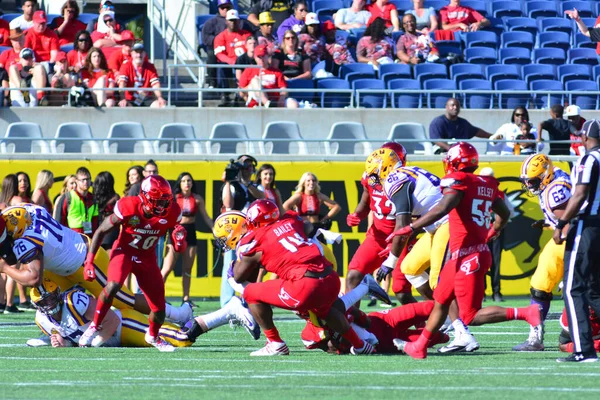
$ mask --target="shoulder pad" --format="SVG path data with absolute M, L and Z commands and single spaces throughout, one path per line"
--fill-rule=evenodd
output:
M 24 264 L 28 263 L 35 259 L 40 253 L 42 249 L 43 243 L 36 243 L 36 239 L 25 237 L 15 240 L 13 247 L 13 251 L 18 261 Z
M 400 190 L 411 178 L 409 175 L 400 169 L 398 169 L 391 172 L 383 184 L 383 191 L 386 196 L 390 198 Z

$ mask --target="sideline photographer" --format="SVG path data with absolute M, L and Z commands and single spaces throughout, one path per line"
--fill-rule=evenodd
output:
M 222 212 L 232 210 L 245 212 L 250 204 L 257 199 L 261 199 L 265 197 L 264 193 L 258 189 L 256 184 L 252 181 L 252 176 L 256 172 L 257 160 L 253 157 L 249 155 L 240 155 L 237 160 L 230 160 L 230 164 L 226 167 L 222 178 L 224 182 L 222 189 Z M 228 268 L 234 258 L 235 250 L 224 252 L 220 298 L 221 307 L 225 306 L 235 294 L 227 279 L 227 274 Z

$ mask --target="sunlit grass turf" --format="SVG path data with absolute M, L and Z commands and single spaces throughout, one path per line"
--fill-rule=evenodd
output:
M 200 337 L 193 347 L 179 350 L 174 353 L 160 353 L 154 349 L 109 348 L 91 349 L 69 348 L 28 348 L 24 344 L 27 339 L 39 336 L 39 329 L 32 323 L 33 313 L 14 315 L 0 315 L 0 363 L 3 373 L 0 389 L 0 399 L 204 399 L 208 398 L 265 399 L 358 399 L 377 398 L 428 399 L 460 399 L 599 398 L 600 364 L 559 365 L 554 361 L 559 355 L 557 341 L 560 328 L 557 320 L 548 321 L 546 328 L 546 351 L 537 353 L 516 353 L 511 351 L 512 346 L 526 339 L 528 331 L 528 325 L 521 321 L 472 328 L 482 348 L 471 354 L 442 356 L 430 349 L 428 360 L 416 361 L 401 355 L 360 357 L 331 355 L 304 350 L 299 335 L 304 323 L 288 312 L 277 310 L 275 314 L 278 326 L 292 353 L 290 357 L 254 358 L 248 354 L 264 344 L 263 338 L 254 342 L 244 330 L 233 331 L 228 325 Z M 218 302 L 200 302 L 195 315 L 211 311 L 218 307 Z M 512 299 L 500 305 L 523 306 L 529 302 L 525 299 Z M 562 300 L 553 302 L 552 313 L 562 311 Z M 489 301 L 483 305 L 498 305 Z M 379 306 L 366 311 L 380 310 Z

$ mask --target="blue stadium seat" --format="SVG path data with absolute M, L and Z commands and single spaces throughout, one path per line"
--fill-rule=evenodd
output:
M 561 1 L 560 4 L 560 15 L 565 15 L 564 12 L 568 10 L 571 10 L 575 8 L 579 11 L 579 15 L 582 17 L 593 17 L 597 10 L 593 10 L 591 2 L 587 1 Z
M 208 14 L 210 15 L 200 15 L 196 16 L 196 26 L 199 46 L 206 50 L 206 44 L 203 43 L 202 38 L 201 32 L 204 25 L 209 19 L 213 17 L 213 15 Z
M 414 67 L 414 73 L 417 80 L 423 84 L 423 81 L 428 79 L 447 78 L 448 76 L 446 66 L 441 64 L 419 64 Z
M 501 36 L 501 48 L 506 48 L 519 47 L 526 48 L 532 51 L 535 44 L 535 39 L 534 35 L 529 32 L 521 31 L 511 31 L 509 32 L 503 32 Z
M 312 103 L 314 102 L 314 94 L 315 82 L 311 79 L 294 79 L 287 81 L 288 89 L 307 89 L 307 91 L 299 92 L 290 92 L 288 96 L 295 99 L 300 102 L 305 101 Z
M 429 90 L 456 90 L 456 84 L 453 80 L 445 79 L 432 79 L 424 82 L 424 89 Z M 451 93 L 428 93 L 427 96 L 427 103 L 429 108 L 445 108 L 445 105 L 448 99 L 449 99 L 455 96 Z
M 99 18 L 99 14 L 93 13 L 80 13 L 77 19 L 87 25 L 88 24 L 93 20 Z
M 490 22 L 490 26 L 486 27 L 486 31 L 490 31 L 496 33 L 497 36 L 499 36 L 504 32 L 505 26 L 504 21 L 500 18 L 489 17 L 487 18 Z
M 342 8 L 344 8 L 344 3 L 340 0 L 315 0 L 310 8 L 313 12 L 316 12 L 320 10 L 332 10 L 336 11 Z
M 484 65 L 478 64 L 474 64 L 460 63 L 458 64 L 454 64 L 450 66 L 450 76 L 456 83 L 459 88 L 460 84 L 463 80 L 470 79 L 485 79 L 484 69 Z
M 444 58 L 445 57 L 452 53 L 459 55 L 462 55 L 463 51 L 462 50 L 462 46 L 461 42 L 457 41 L 437 41 L 436 46 L 439 52 L 440 57 Z
M 492 94 L 465 94 L 464 99 L 463 106 L 467 108 L 476 109 L 487 109 L 491 108 L 493 103 L 492 98 Z M 492 85 L 490 81 L 483 79 L 469 79 L 461 82 L 459 86 L 460 90 L 492 90 Z
M 576 48 L 568 51 L 568 62 L 574 64 L 598 65 L 597 53 L 594 49 L 584 48 Z
M 522 67 L 522 75 L 524 80 L 530 85 L 532 81 L 539 80 L 557 80 L 556 70 L 556 66 L 548 64 L 531 64 Z
M 376 79 L 376 75 L 375 74 L 359 72 L 352 72 L 348 74 L 347 74 L 344 79 L 348 81 L 350 85 L 351 86 L 352 86 L 354 81 L 361 79 Z
M 529 99 L 529 95 L 523 94 L 500 93 L 498 96 L 498 102 L 499 108 L 504 109 L 513 109 L 519 106 L 525 106 L 526 108 Z M 528 90 L 526 82 L 522 80 L 516 80 L 508 79 L 506 80 L 500 80 L 495 83 L 495 90 Z
M 546 64 L 561 65 L 566 63 L 566 53 L 563 49 L 555 48 L 540 48 L 534 50 L 533 55 L 533 59 L 535 63 L 540 64 Z
M 424 3 L 424 7 L 426 8 L 433 7 L 434 9 L 439 11 L 442 8 L 448 5 L 448 1 L 444 0 L 425 0 Z
M 498 64 L 496 65 L 488 65 L 486 69 L 487 80 L 489 80 L 493 87 L 497 81 L 502 80 L 510 79 L 515 80 L 521 80 L 521 66 L 517 64 L 504 65 Z
M 560 81 L 564 84 L 569 81 L 574 80 L 592 80 L 592 69 L 590 65 L 574 65 L 566 64 L 557 67 L 557 73 Z
M 318 20 L 319 18 L 320 23 L 322 23 L 327 20 L 334 22 L 333 15 L 338 11 L 336 10 L 329 10 L 321 9 L 316 12 L 317 16 Z
M 467 48 L 465 51 L 465 58 L 466 62 L 470 63 L 481 64 L 486 64 L 488 65 L 496 63 L 496 51 L 493 49 L 485 47 L 474 47 L 472 48 Z
M 583 109 L 593 110 L 598 108 L 598 95 L 585 95 L 569 94 L 569 104 L 575 104 Z M 598 91 L 598 85 L 595 81 L 577 80 L 566 82 L 566 91 Z
M 414 6 L 413 5 L 412 1 L 408 0 L 390 0 L 389 3 L 394 4 L 398 10 L 399 16 L 401 16 L 408 10 L 412 10 Z
M 385 108 L 387 98 L 386 93 L 361 93 L 359 97 L 355 90 L 366 89 L 385 89 L 383 81 L 376 79 L 357 79 L 352 84 L 352 88 L 355 92 L 355 99 L 357 106 L 367 108 Z
M 539 18 L 538 21 L 539 32 L 552 32 L 557 31 L 564 32 L 572 36 L 573 31 L 573 27 L 571 21 L 565 18 L 559 17 L 554 18 Z
M 22 13 L 6 13 L 2 15 L 1 14 L 0 19 L 6 20 L 4 21 L 9 22 L 10 22 L 14 19 L 22 15 Z
M 499 55 L 499 59 L 502 64 L 513 64 L 526 65 L 531 63 L 531 53 L 529 49 L 517 47 L 512 48 L 504 49 L 500 49 Z
M 596 66 L 595 65 L 592 69 L 593 73 L 593 77 L 594 81 L 598 82 L 600 78 L 600 65 Z
M 321 107 L 326 108 L 342 108 L 350 106 L 351 96 L 350 92 L 346 93 L 320 93 L 321 101 Z M 329 78 L 325 79 L 321 79 L 317 81 L 317 89 L 350 89 L 350 84 L 346 80 L 334 78 Z
M 375 75 L 375 71 L 372 65 L 364 63 L 353 63 L 351 64 L 345 64 L 341 67 L 339 72 L 340 78 L 345 79 L 346 75 L 350 73 L 357 72 Z
M 592 42 L 589 37 L 588 37 L 581 33 L 576 33 L 574 43 L 576 48 L 585 48 L 596 49 L 597 43 Z
M 569 34 L 562 32 L 554 31 L 556 32 L 544 32 L 539 34 L 538 39 L 538 47 L 542 48 L 546 48 L 550 47 L 563 49 L 565 51 L 571 48 L 571 38 Z
M 465 42 L 467 48 L 476 47 L 489 47 L 497 50 L 498 44 L 498 38 L 494 32 L 484 31 L 477 31 L 475 32 L 470 32 L 466 34 L 466 38 Z
M 503 19 L 506 27 L 506 31 L 525 31 L 530 33 L 535 36 L 537 35 L 538 29 L 537 23 L 535 19 L 530 18 L 526 17 L 516 17 L 510 18 Z
M 384 64 L 379 67 L 379 78 L 383 81 L 386 86 L 389 81 L 393 79 L 412 79 L 412 70 L 410 66 L 406 64 L 400 64 L 392 63 L 390 64 Z
M 491 10 L 492 16 L 496 18 L 507 17 L 521 17 L 522 15 L 521 3 L 517 1 L 495 1 L 491 3 Z
M 530 18 L 547 17 L 557 17 L 557 8 L 555 3 L 551 1 L 529 1 L 525 3 L 525 15 Z
M 393 108 L 422 108 L 422 99 L 421 94 L 417 93 L 402 92 L 391 94 Z M 409 89 L 414 89 L 416 90 L 421 89 L 421 85 L 418 80 L 408 79 L 395 79 L 388 82 L 388 90 Z
M 552 80 L 537 80 L 531 82 L 530 89 L 534 91 L 540 93 L 535 93 L 533 97 L 533 101 L 536 108 L 540 109 L 544 108 L 545 109 L 551 108 L 550 107 L 555 104 L 563 104 L 563 96 L 555 94 L 550 95 L 542 93 L 545 91 L 560 91 L 564 90 L 562 83 L 560 81 Z

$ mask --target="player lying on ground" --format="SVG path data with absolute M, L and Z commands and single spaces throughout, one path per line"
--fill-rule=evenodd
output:
M 97 279 L 90 281 L 85 280 L 83 266 L 89 245 L 89 238 L 58 223 L 44 208 L 30 204 L 24 204 L 10 207 L 2 211 L 0 221 L 0 243 L 0 272 L 5 273 L 16 281 L 26 286 L 37 287 L 45 277 L 57 284 L 63 293 L 74 286 L 81 286 L 95 297 L 99 296 L 106 285 L 109 259 L 108 254 L 103 248 L 99 248 L 91 265 L 94 270 Z M 133 309 L 144 314 L 149 314 L 151 310 L 143 294 L 135 295 L 125 287 L 115 294 L 114 306 L 119 309 Z M 165 304 L 166 318 L 181 325 L 192 317 L 192 309 L 189 304 L 183 304 L 180 308 Z

